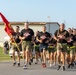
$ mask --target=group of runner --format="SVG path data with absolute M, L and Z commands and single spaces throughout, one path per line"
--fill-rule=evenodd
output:
M 76 29 L 67 28 L 69 29 L 67 30 L 65 30 L 65 24 L 62 23 L 59 28 L 59 29 L 55 31 L 54 36 L 52 36 L 52 34 L 46 31 L 46 26 L 44 26 L 42 27 L 42 31 L 37 31 L 35 34 L 33 30 L 29 28 L 29 23 L 27 22 L 25 23 L 24 24 L 24 29 L 21 30 L 21 32 L 19 32 L 19 26 L 16 26 L 16 30 L 12 37 L 11 38 L 11 42 L 13 50 L 13 60 L 14 58 L 13 66 L 17 65 L 16 64 L 15 51 L 17 51 L 18 55 L 18 66 L 20 66 L 20 50 L 24 51 L 23 52 L 24 66 L 24 67 L 22 68 L 27 69 L 27 65 L 29 64 L 31 65 L 32 60 L 33 62 L 33 57 L 32 53 L 35 49 L 35 64 L 38 64 L 38 59 L 40 59 L 42 63 L 42 67 L 46 68 L 44 67 L 48 66 L 46 64 L 46 60 L 48 60 L 50 65 L 50 67 L 56 65 L 57 63 L 58 67 L 57 70 L 58 70 L 62 67 L 63 72 L 65 69 L 65 62 L 66 62 L 68 66 L 66 67 L 69 68 L 70 68 L 74 66 L 74 64 L 76 64 L 75 60 L 76 62 Z

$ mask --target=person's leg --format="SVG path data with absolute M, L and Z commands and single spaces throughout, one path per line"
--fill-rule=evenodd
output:
M 39 54 L 39 46 L 37 46 L 39 45 L 35 46 L 35 60 L 36 58 L 35 64 L 39 63 L 38 62 Z
M 32 52 L 32 43 L 29 41 L 27 41 L 26 45 L 27 43 L 26 48 L 26 66 L 28 63 L 28 61 L 31 66 L 31 62 Z
M 38 54 L 39 54 L 36 50 L 35 54 L 36 52 L 35 57 L 35 64 L 39 63 L 38 62 Z
M 60 47 L 61 49 L 61 44 L 57 44 L 57 55 L 58 65 L 62 64 L 61 63 L 61 52 Z
M 74 67 L 74 62 L 73 64 L 74 60 L 74 50 L 73 47 L 70 51 L 70 63 L 71 67 Z
M 57 51 L 55 51 L 54 54 L 54 61 L 53 65 L 56 65 L 57 57 Z
M 61 66 L 61 49 L 62 47 L 60 43 L 57 43 L 57 57 L 58 65 L 58 69 L 56 70 L 59 70 Z
M 26 52 L 27 52 L 26 49 L 27 44 L 26 41 L 23 41 L 22 44 L 23 56 L 24 61 L 24 65 L 23 69 L 27 69 L 27 66 L 26 63 L 27 65 L 26 60 L 26 55 L 27 57 Z
M 68 68 L 70 68 L 70 54 L 67 53 L 66 56 L 66 61 L 68 65 L 67 69 Z
M 58 65 L 61 65 L 61 50 L 57 50 L 57 55 Z
M 62 61 L 62 65 L 64 66 L 65 64 L 65 52 L 61 52 L 61 55 L 62 59 L 61 57 Z
M 52 66 L 54 58 L 54 53 L 52 48 L 49 48 L 49 56 L 50 60 L 49 58 L 50 62 L 50 68 Z
M 20 66 L 20 53 L 21 52 L 17 51 L 18 57 L 18 66 Z
M 28 55 L 28 62 L 30 66 L 31 64 L 32 61 L 33 63 L 32 58 L 33 60 L 32 50 L 29 50 Z
M 17 65 L 16 64 L 15 52 L 15 50 L 13 50 L 13 66 Z
M 20 53 L 22 49 L 21 48 L 21 44 L 16 47 L 17 48 L 18 60 L 18 66 L 20 66 Z
M 70 58 L 70 49 L 67 45 L 67 49 L 65 57 L 67 63 L 69 66 Z M 68 66 L 68 68 L 69 68 L 69 67 Z
M 29 56 L 28 60 L 29 64 L 30 66 L 33 61 L 33 51 L 34 47 L 30 41 L 29 40 L 28 44 Z
M 74 62 L 76 66 L 76 51 L 75 49 L 74 58 Z
M 61 54 L 62 60 L 62 69 L 64 72 L 65 68 L 65 55 L 67 51 L 67 45 L 68 44 L 64 43 L 62 45 L 62 50 Z
M 62 69 L 64 72 L 65 68 L 65 52 L 61 52 L 61 58 L 62 62 L 61 60 L 62 64 Z
M 26 63 L 25 63 L 27 66 L 28 62 L 29 54 L 29 50 L 26 50 Z
M 50 63 L 50 58 L 51 60 L 50 55 L 51 51 L 49 47 L 48 47 L 47 51 L 48 49 L 48 63 Z
M 24 64 L 25 64 L 26 56 L 26 50 L 24 50 L 23 53 Z
M 34 53 L 33 55 L 34 47 L 32 44 L 30 47 L 31 51 L 30 49 L 30 62 L 33 63 L 33 57 Z M 30 63 L 30 65 L 31 65 L 31 64 Z
M 46 68 L 46 51 L 47 50 L 43 49 L 43 62 Z
M 16 64 L 16 59 L 15 55 L 16 47 L 13 43 L 12 45 L 12 48 L 13 52 L 12 56 L 13 60 L 13 66 L 17 65 Z
M 75 58 L 75 62 L 76 60 L 76 46 L 75 49 L 75 53 L 74 51 Z
M 23 68 L 23 69 L 27 69 L 28 59 L 29 50 L 28 52 L 27 48 L 25 52 L 24 50 L 25 53 L 24 54 L 26 55 L 25 64 Z
M 26 41 L 22 41 L 22 49 L 23 53 L 24 65 L 26 61 L 25 62 L 26 58 Z
M 43 62 L 43 52 L 42 45 L 41 43 L 39 48 L 40 52 L 40 57 L 42 64 Z
M 74 62 L 73 64 L 74 60 L 74 55 L 72 54 L 70 54 L 70 63 L 71 67 L 74 67 Z
M 54 58 L 54 53 L 52 51 L 50 54 L 50 68 L 53 64 Z

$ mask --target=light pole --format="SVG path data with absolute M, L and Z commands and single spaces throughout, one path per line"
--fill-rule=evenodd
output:
M 65 28 L 67 28 L 66 21 L 67 20 L 63 20 L 64 25 L 65 23 Z
M 50 16 L 48 16 L 48 20 L 50 23 Z
M 50 16 L 48 16 L 48 20 L 49 26 L 48 25 L 49 29 L 49 34 L 50 32 Z
M 66 22 L 64 19 L 63 21 L 64 25 Z

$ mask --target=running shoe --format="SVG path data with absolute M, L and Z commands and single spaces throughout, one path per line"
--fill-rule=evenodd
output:
M 65 71 L 65 66 L 62 66 L 62 71 Z
M 27 69 L 27 65 L 24 65 L 23 69 Z
M 18 63 L 18 67 L 20 67 L 20 63 Z
M 57 69 L 58 71 L 61 67 L 59 64 Z
M 13 65 L 14 67 L 16 64 L 16 62 L 14 62 Z

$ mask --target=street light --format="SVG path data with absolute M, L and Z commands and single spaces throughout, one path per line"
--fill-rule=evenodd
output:
M 63 21 L 64 25 L 66 22 L 64 19 Z
M 67 20 L 63 20 L 64 25 L 65 23 L 65 28 L 67 28 L 66 21 Z
M 48 16 L 48 20 L 50 23 L 50 16 Z
M 46 17 L 48 18 L 49 24 L 49 33 L 50 31 L 50 16 Z

